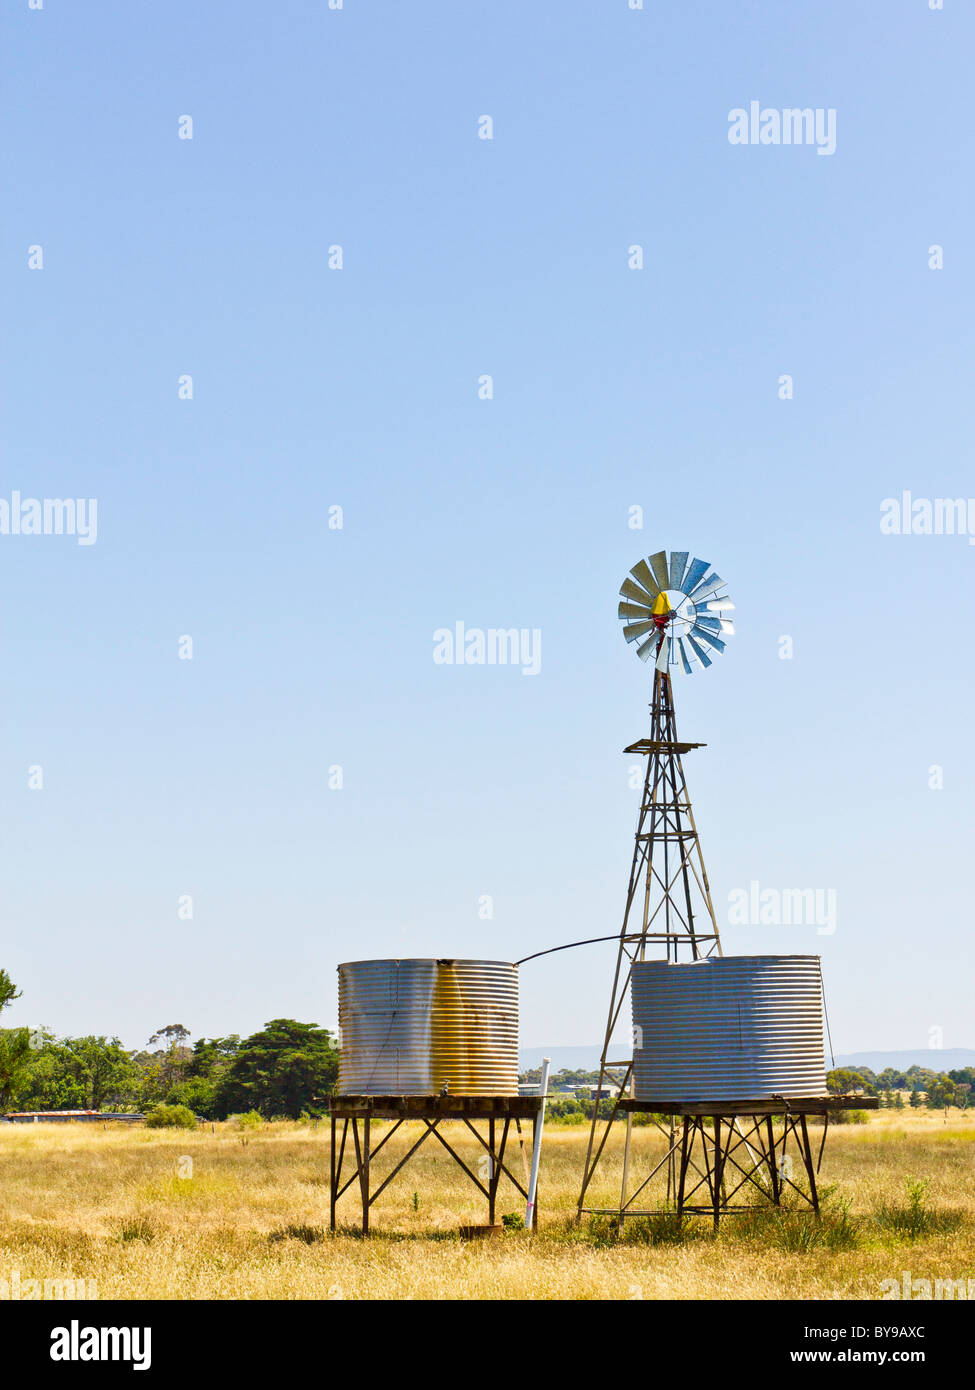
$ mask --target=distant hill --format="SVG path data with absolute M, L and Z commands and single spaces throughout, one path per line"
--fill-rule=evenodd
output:
M 938 1049 L 918 1048 L 913 1050 L 884 1052 L 863 1052 L 836 1055 L 836 1066 L 867 1067 L 878 1073 L 889 1067 L 902 1071 L 915 1064 L 939 1072 L 975 1067 L 975 1049 Z M 550 1055 L 553 1074 L 561 1069 L 598 1071 L 601 1049 L 599 1045 L 576 1045 L 546 1048 L 542 1047 L 522 1048 L 519 1053 L 519 1068 L 522 1072 L 541 1066 L 543 1056 Z M 623 1042 L 615 1051 L 610 1061 L 624 1060 L 628 1055 L 629 1048 Z
M 937 1049 L 919 1048 L 915 1050 L 883 1052 L 862 1052 L 851 1054 L 836 1054 L 837 1067 L 866 1067 L 878 1074 L 889 1067 L 899 1071 L 904 1071 L 915 1065 L 939 1072 L 975 1067 L 975 1049 Z

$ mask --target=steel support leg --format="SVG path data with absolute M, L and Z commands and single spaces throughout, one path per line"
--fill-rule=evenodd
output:
M 816 1182 L 815 1164 L 813 1159 L 809 1137 L 806 1114 L 800 1115 L 804 1164 L 806 1169 L 810 1187 L 810 1198 L 812 1207 L 818 1220 L 820 1212 Z
M 330 1117 L 331 1123 L 330 1170 L 330 1229 L 333 1234 L 336 1229 L 336 1215 L 337 1195 L 336 1148 L 337 1126 L 336 1117 L 333 1112 Z
M 492 1116 L 489 1120 L 489 1171 L 488 1176 L 489 1198 L 489 1225 L 494 1226 L 496 1217 L 496 1197 L 497 1183 L 495 1177 L 496 1165 L 495 1142 L 495 1120 Z
M 687 1167 L 688 1167 L 688 1127 L 693 1123 L 690 1117 L 684 1116 L 682 1124 L 681 1150 L 677 1192 L 677 1201 L 676 1206 L 678 1217 L 683 1214 Z

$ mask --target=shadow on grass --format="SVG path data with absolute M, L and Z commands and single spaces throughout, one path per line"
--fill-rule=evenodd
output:
M 270 1243 L 276 1243 L 291 1239 L 297 1240 L 305 1244 L 311 1244 L 325 1240 L 326 1231 L 322 1228 L 299 1224 L 290 1224 L 280 1229 L 272 1232 L 266 1237 Z
M 360 1226 L 338 1225 L 334 1236 L 366 1241 L 376 1239 L 396 1243 L 441 1242 L 460 1242 L 463 1238 L 458 1228 L 418 1228 L 411 1231 L 393 1230 L 382 1226 L 374 1227 L 365 1236 Z
M 126 1243 L 138 1241 L 148 1244 L 154 1239 L 157 1233 L 155 1223 L 147 1217 L 140 1217 L 121 1221 L 115 1230 L 115 1240 L 119 1243 Z

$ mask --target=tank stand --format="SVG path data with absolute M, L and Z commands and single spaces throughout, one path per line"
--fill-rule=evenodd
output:
M 543 1098 L 532 1096 L 507 1097 L 341 1096 L 331 1098 L 330 1230 L 336 1232 L 336 1203 L 348 1189 L 358 1182 L 363 1235 L 369 1234 L 371 1206 L 432 1134 L 487 1200 L 489 1226 L 495 1226 L 498 1185 L 503 1174 L 527 1201 L 527 1189 L 504 1163 L 512 1120 L 520 1137 L 522 1120 L 531 1120 L 533 1146 Z M 407 1122 L 420 1122 L 424 1131 L 373 1189 L 373 1161 L 400 1127 Z M 482 1146 L 481 1173 L 468 1164 L 439 1130 L 447 1120 L 464 1124 Z M 372 1120 L 394 1121 L 391 1127 L 373 1145 Z M 347 1150 L 354 1166 L 351 1175 L 342 1179 Z M 487 1122 L 486 1138 L 475 1125 L 475 1121 Z M 537 1201 L 532 1224 L 537 1227 Z
M 625 1219 L 669 1213 L 678 1216 L 711 1215 L 716 1232 L 722 1216 L 781 1205 L 784 1196 L 794 1194 L 817 1219 L 820 1210 L 816 1181 L 822 1158 L 830 1113 L 849 1108 L 876 1108 L 878 1101 L 855 1097 L 687 1104 L 621 1099 L 615 1110 L 626 1115 L 626 1139 L 619 1205 L 608 1209 L 583 1206 L 588 1181 L 580 1197 L 577 1220 L 584 1214 L 614 1216 L 621 1227 Z M 646 1113 L 667 1141 L 666 1151 L 640 1185 L 627 1196 L 633 1113 Z M 635 1202 L 661 1174 L 667 1184 L 665 1205 L 636 1207 Z M 813 1115 L 823 1117 L 823 1134 L 815 1156 L 806 1118 Z M 801 1174 L 805 1177 L 808 1190 L 798 1185 Z M 733 1203 L 738 1194 L 751 1200 Z M 772 1120 L 782 1121 L 779 1129 Z

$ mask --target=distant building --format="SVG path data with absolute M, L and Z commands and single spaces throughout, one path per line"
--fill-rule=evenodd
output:
M 10 1112 L 0 1117 L 3 1121 L 13 1123 L 50 1123 L 114 1121 L 135 1122 L 144 1120 L 144 1115 L 140 1113 L 105 1113 L 88 1110 L 63 1110 L 59 1111 L 44 1111 Z

